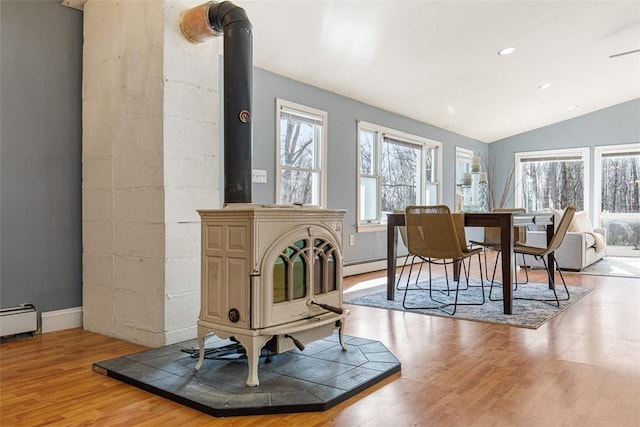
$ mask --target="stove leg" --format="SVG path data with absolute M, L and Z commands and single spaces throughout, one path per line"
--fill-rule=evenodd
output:
M 195 366 L 195 370 L 198 371 L 203 363 L 205 351 L 204 340 L 206 334 L 210 332 L 210 329 L 202 326 L 198 326 L 197 331 L 198 336 L 199 356 L 198 362 Z
M 344 333 L 344 324 L 345 320 L 343 319 L 339 321 L 339 341 L 342 348 L 342 351 L 346 353 L 347 349 L 345 345 L 343 337 Z
M 272 336 L 268 335 L 250 336 L 236 335 L 235 337 L 245 349 L 248 363 L 248 375 L 246 383 L 247 386 L 259 386 L 258 371 L 258 367 L 261 350 L 265 344 Z

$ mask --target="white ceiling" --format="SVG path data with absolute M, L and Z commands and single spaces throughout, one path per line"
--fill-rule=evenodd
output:
M 253 60 L 255 66 L 424 122 L 485 142 L 494 141 L 640 97 L 640 52 L 612 58 L 613 54 L 640 49 L 640 0 L 622 1 L 580 1 L 454 0 L 444 1 L 368 0 L 235 0 L 235 4 L 245 9 L 253 26 Z M 512 55 L 498 56 L 498 50 L 511 46 L 517 49 Z M 542 91 L 537 87 L 550 82 L 551 87 Z

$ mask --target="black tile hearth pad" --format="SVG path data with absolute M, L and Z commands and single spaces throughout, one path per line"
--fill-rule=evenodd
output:
M 196 339 L 100 362 L 93 365 L 95 371 L 214 416 L 228 416 L 323 411 L 351 397 L 400 370 L 401 364 L 384 345 L 377 341 L 355 337 L 344 336 L 347 352 L 342 351 L 338 341 L 339 336 L 335 335 L 306 345 L 304 351 L 294 350 L 267 358 L 260 358 L 258 373 L 260 385 L 256 387 L 248 387 L 245 383 L 248 371 L 246 358 L 205 359 L 200 371 L 193 370 L 198 359 L 191 356 L 192 349 L 198 349 Z M 205 345 L 207 349 L 228 345 L 230 341 L 208 336 Z

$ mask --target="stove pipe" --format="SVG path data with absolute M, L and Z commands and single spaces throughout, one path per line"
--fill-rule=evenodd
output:
M 181 18 L 180 27 L 185 38 L 194 43 L 200 43 L 213 36 L 224 35 L 224 70 L 223 74 L 224 90 L 224 203 L 250 203 L 252 199 L 251 195 L 252 175 L 252 119 L 251 115 L 252 99 L 252 26 L 244 10 L 228 1 L 220 2 L 209 2 L 185 11 Z

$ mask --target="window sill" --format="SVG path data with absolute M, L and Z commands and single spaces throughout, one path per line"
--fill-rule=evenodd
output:
M 359 233 L 378 232 L 387 230 L 387 224 L 379 224 L 375 223 L 377 224 L 360 224 L 356 225 L 356 231 Z

